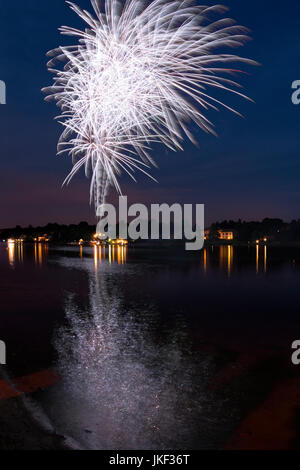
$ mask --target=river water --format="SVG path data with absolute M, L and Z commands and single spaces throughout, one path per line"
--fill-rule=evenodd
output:
M 0 248 L 1 337 L 7 344 L 7 370 L 11 377 L 19 377 L 53 367 L 62 378 L 57 384 L 33 395 L 36 405 L 59 433 L 72 437 L 81 449 L 220 449 L 234 431 L 240 419 L 242 395 L 247 393 L 247 389 L 227 388 L 225 392 L 209 387 L 216 375 L 232 360 L 242 354 L 256 354 L 261 351 L 276 351 L 289 362 L 291 344 L 300 334 L 299 304 L 300 298 L 300 252 L 296 250 L 265 247 L 208 247 L 201 252 L 193 253 L 178 249 L 160 249 L 80 247 L 50 247 L 42 245 L 2 244 Z

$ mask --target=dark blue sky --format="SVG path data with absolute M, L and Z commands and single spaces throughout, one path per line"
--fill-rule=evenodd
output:
M 253 41 L 237 52 L 261 62 L 261 67 L 245 68 L 250 74 L 240 78 L 248 95 L 255 100 L 255 105 L 226 95 L 227 102 L 238 107 L 246 119 L 241 119 L 224 110 L 208 115 L 215 123 L 219 138 L 196 132 L 199 148 L 186 142 L 184 152 L 174 153 L 166 152 L 163 147 L 154 148 L 153 155 L 160 167 L 151 173 L 159 180 L 159 184 L 147 180 L 142 174 L 138 175 L 138 185 L 122 177 L 121 182 L 124 194 L 128 194 L 130 202 L 163 202 L 204 203 L 206 207 L 206 222 L 227 218 L 259 219 L 265 217 L 300 218 L 300 161 L 299 142 L 300 106 L 294 106 L 291 101 L 291 83 L 300 78 L 300 2 L 295 0 L 281 3 L 270 1 L 227 0 L 222 3 L 230 7 L 230 16 L 251 29 Z M 46 69 L 46 52 L 69 39 L 60 36 L 56 28 L 63 24 L 82 27 L 81 23 L 62 0 L 27 0 L 1 3 L 0 24 L 0 79 L 5 81 L 7 86 L 7 105 L 0 106 L 1 166 L 0 227 L 45 223 L 54 221 L 69 223 L 85 220 L 94 221 L 93 211 L 89 206 L 89 181 L 81 177 L 76 177 L 68 188 L 61 190 L 61 183 L 70 169 L 71 161 L 66 157 L 56 157 L 56 144 L 61 128 L 53 119 L 57 112 L 55 105 L 45 103 L 40 89 L 51 83 L 52 78 Z M 82 7 L 89 7 L 89 0 L 77 0 Z M 204 1 L 209 5 L 216 2 Z

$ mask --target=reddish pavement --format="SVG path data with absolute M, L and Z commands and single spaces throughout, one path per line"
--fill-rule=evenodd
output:
M 241 424 L 239 428 L 229 441 L 225 448 L 232 450 L 277 450 L 300 449 L 299 430 L 296 425 L 297 414 L 300 409 L 300 377 L 289 379 L 276 387 L 262 404 L 247 417 Z
M 58 382 L 60 379 L 59 375 L 52 369 L 47 369 L 42 371 L 22 377 L 14 379 L 10 383 L 5 380 L 0 380 L 0 399 L 5 399 L 19 396 L 23 393 L 32 393 L 36 391 L 50 386 Z

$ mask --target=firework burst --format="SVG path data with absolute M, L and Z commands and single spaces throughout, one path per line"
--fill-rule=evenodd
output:
M 112 185 L 121 193 L 118 177 L 124 170 L 134 179 L 134 170 L 139 170 L 149 175 L 148 168 L 154 163 L 150 155 L 151 144 L 158 141 L 175 151 L 180 149 L 185 136 L 194 141 L 188 127 L 192 121 L 207 133 L 214 133 L 213 124 L 204 116 L 209 108 L 216 109 L 221 106 L 240 114 L 213 96 L 208 90 L 223 89 L 247 98 L 239 89 L 239 85 L 229 77 L 235 70 L 225 68 L 226 64 L 234 61 L 252 63 L 252 61 L 232 54 L 217 53 L 225 48 L 235 48 L 243 45 L 248 38 L 246 29 L 237 25 L 229 18 L 210 21 L 211 15 L 216 13 L 223 14 L 227 9 L 219 5 L 212 7 L 196 6 L 189 0 L 154 0 L 150 3 L 138 0 L 128 0 L 122 3 L 116 0 L 91 0 L 95 16 L 68 1 L 69 6 L 88 24 L 84 31 L 64 26 L 60 28 L 62 34 L 77 37 L 77 44 L 72 46 L 62 46 L 48 53 L 52 58 L 48 63 L 49 70 L 55 74 L 53 85 L 43 90 L 48 94 L 46 100 L 53 98 L 61 109 L 61 114 L 58 118 L 64 128 L 58 144 L 58 154 L 68 153 L 72 156 L 73 168 L 66 180 L 67 183 L 83 165 L 87 176 L 91 174 L 91 199 L 97 207 L 104 202 L 108 188 Z M 64 68 L 56 67 L 59 62 L 64 62 Z

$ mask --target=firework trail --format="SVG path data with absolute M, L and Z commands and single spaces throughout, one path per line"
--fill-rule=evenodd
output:
M 47 54 L 53 58 L 47 64 L 50 71 L 55 74 L 53 85 L 43 90 L 48 94 L 45 100 L 54 99 L 62 113 L 57 119 L 65 127 L 58 144 L 58 154 L 69 153 L 72 157 L 74 167 L 64 182 L 68 183 L 83 165 L 87 176 L 91 175 L 91 199 L 97 209 L 105 200 L 108 189 L 111 185 L 121 192 L 117 177 L 125 170 L 134 180 L 134 170 L 139 170 L 149 175 L 148 168 L 154 163 L 150 155 L 151 144 L 158 141 L 174 151 L 182 149 L 181 144 L 185 136 L 195 142 L 188 126 L 193 122 L 206 132 L 215 134 L 212 123 L 205 117 L 206 110 L 220 106 L 240 114 L 208 93 L 208 89 L 222 89 L 249 99 L 238 90 L 239 85 L 229 77 L 235 70 L 224 68 L 227 63 L 235 61 L 249 63 L 254 61 L 219 51 L 225 48 L 235 48 L 243 45 L 248 38 L 247 30 L 228 18 L 211 21 L 210 16 L 216 12 L 223 14 L 227 9 L 219 4 L 213 7 L 195 6 L 191 0 L 154 0 L 150 3 L 138 0 L 128 0 L 122 3 L 116 0 L 91 0 L 95 16 L 68 1 L 69 6 L 88 24 L 84 31 L 64 26 L 60 28 L 62 34 L 77 37 L 77 45 L 59 47 Z M 63 68 L 56 67 L 61 61 L 65 64 Z

